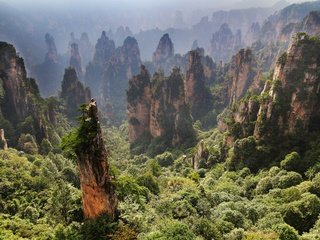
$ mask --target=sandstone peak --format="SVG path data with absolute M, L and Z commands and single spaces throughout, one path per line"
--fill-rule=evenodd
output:
M 216 32 L 212 35 L 210 51 L 211 52 L 211 56 L 216 60 L 214 61 L 221 61 L 221 60 L 225 62 L 229 60 L 234 53 L 235 52 L 239 50 L 242 44 L 242 41 L 241 32 L 239 29 L 234 35 L 228 24 L 224 23 L 226 24 L 222 24 L 218 31 Z
M 45 36 L 45 40 L 47 48 L 46 61 L 50 61 L 54 63 L 57 63 L 58 61 L 58 54 L 55 43 L 53 36 L 52 36 L 48 33 L 46 33 Z
M 94 61 L 99 62 L 97 63 L 103 64 L 111 58 L 116 48 L 115 49 L 115 44 L 113 40 L 110 40 L 107 36 L 105 31 L 103 31 L 100 38 L 99 38 L 95 47 Z
M 91 97 L 91 94 L 89 89 L 84 87 L 82 83 L 78 80 L 77 74 L 75 69 L 70 67 L 70 68 L 65 69 L 65 71 L 61 87 L 61 93 L 60 97 L 65 101 L 66 107 L 66 113 L 69 118 L 73 121 L 75 120 L 78 115 L 78 106 L 87 102 L 88 102 Z
M 0 149 L 7 150 L 8 148 L 7 139 L 6 141 L 4 129 L 0 129 Z
M 79 170 L 82 194 L 84 216 L 87 218 L 96 218 L 103 214 L 107 214 L 112 218 L 116 216 L 117 200 L 115 193 L 115 188 L 111 180 L 109 172 L 109 164 L 107 158 L 107 151 L 105 147 L 99 122 L 97 105 L 94 99 L 92 99 L 85 109 L 83 109 L 81 124 L 80 128 L 78 130 L 78 135 L 80 142 L 76 149 L 77 159 Z
M 153 55 L 153 62 L 156 63 L 163 63 L 168 59 L 174 56 L 174 46 L 172 41 L 168 33 L 167 33 L 163 35 L 160 40 L 157 48 Z
M 83 74 L 81 64 L 81 58 L 78 45 L 77 43 L 72 43 L 70 47 L 70 59 L 69 63 L 71 67 L 72 67 L 76 70 L 78 78 L 82 80 L 83 78 Z

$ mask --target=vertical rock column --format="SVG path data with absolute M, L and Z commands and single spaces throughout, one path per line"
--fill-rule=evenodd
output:
M 4 129 L 0 129 L 0 149 L 6 150 L 8 147 L 7 141 L 6 141 L 4 133 Z
M 117 205 L 117 199 L 115 193 L 115 188 L 111 181 L 109 173 L 109 166 L 107 158 L 107 153 L 102 136 L 100 125 L 98 118 L 98 112 L 96 102 L 92 99 L 90 103 L 83 112 L 83 121 L 78 132 L 82 142 L 77 151 L 76 151 L 78 163 L 82 194 L 84 216 L 87 218 L 95 218 L 103 214 L 107 214 L 114 219 Z

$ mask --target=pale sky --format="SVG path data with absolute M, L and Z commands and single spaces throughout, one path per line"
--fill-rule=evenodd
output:
M 77 8 L 82 6 L 85 7 L 89 6 L 98 7 L 100 6 L 112 8 L 148 8 L 152 7 L 179 8 L 191 8 L 195 9 L 212 8 L 216 9 L 230 6 L 236 3 L 243 2 L 257 6 L 258 5 L 265 6 L 269 5 L 269 6 L 278 1 L 279 0 L 223 0 L 225 1 L 217 0 L 53 0 L 55 1 L 49 0 L 0 0 L 0 2 L 5 2 L 15 7 L 19 6 L 24 7 L 37 7 L 41 6 L 50 7 L 64 7 L 68 6 Z M 303 0 L 286 0 L 289 2 L 300 2 Z

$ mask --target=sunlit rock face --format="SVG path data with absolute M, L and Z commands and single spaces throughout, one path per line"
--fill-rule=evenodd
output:
M 165 77 L 162 73 L 155 73 L 151 80 L 145 67 L 142 67 L 139 75 L 130 80 L 128 92 L 127 92 L 129 128 L 129 137 L 130 143 L 134 145 L 143 140 L 146 145 L 151 141 L 155 140 L 160 141 L 166 146 L 177 146 L 194 142 L 195 136 L 189 107 L 186 102 L 184 81 L 179 69 L 177 68 L 173 70 L 169 77 Z
M 269 97 L 260 106 L 257 118 L 254 134 L 257 138 L 266 138 L 274 135 L 305 134 L 311 131 L 319 130 L 320 111 L 318 107 L 320 103 L 320 80 L 318 72 L 319 64 L 318 60 L 320 56 L 319 44 L 316 40 L 312 40 L 309 36 L 301 35 L 295 41 L 283 56 L 279 60 L 275 69 L 273 77 L 273 84 L 267 83 L 262 93 Z M 268 127 L 275 131 L 268 131 Z
M 83 113 L 86 120 L 81 127 L 81 130 L 86 133 L 85 136 L 79 136 L 85 138 L 83 146 L 79 147 L 76 152 L 79 171 L 82 195 L 83 210 L 85 218 L 96 218 L 103 214 L 106 214 L 113 218 L 115 217 L 117 208 L 117 198 L 115 192 L 115 188 L 111 181 L 108 159 L 107 158 L 107 151 L 105 147 L 98 118 L 98 111 L 95 100 L 92 100 Z
M 23 59 L 18 54 L 13 46 L 4 42 L 0 42 L 0 115 L 1 123 L 0 128 L 3 128 L 8 137 L 10 146 L 16 146 L 18 140 L 21 134 L 31 134 L 39 146 L 44 139 L 50 140 L 51 143 L 58 144 L 60 138 L 55 128 L 58 123 L 57 118 L 57 109 L 54 101 L 46 100 L 41 98 L 39 90 L 35 80 L 27 77 L 26 71 Z
M 142 66 L 141 70 L 139 75 L 133 77 L 129 82 L 129 86 L 127 94 L 127 99 L 128 103 L 127 108 L 127 112 L 129 124 L 129 141 L 132 143 L 139 139 L 143 134 L 149 132 L 150 119 L 151 101 L 151 89 L 150 76 L 148 72 L 144 66 Z
M 298 34 L 286 53 L 283 54 L 278 60 L 272 78 L 266 81 L 262 90 L 258 92 L 253 91 L 239 101 L 230 109 L 225 111 L 219 123 L 219 130 L 230 132 L 232 137 L 237 138 L 252 136 L 261 141 L 274 141 L 292 136 L 298 139 L 302 139 L 312 132 L 319 131 L 320 112 L 318 107 L 320 103 L 320 80 L 318 72 L 319 64 L 318 59 L 320 58 L 319 43 L 317 40 L 304 34 Z
M 231 106 L 243 97 L 245 93 L 247 93 L 250 87 L 253 88 L 257 87 L 252 85 L 259 79 L 260 75 L 258 71 L 258 66 L 254 56 L 250 49 L 241 49 L 237 54 L 233 56 L 227 73 L 228 81 L 228 91 L 229 105 Z

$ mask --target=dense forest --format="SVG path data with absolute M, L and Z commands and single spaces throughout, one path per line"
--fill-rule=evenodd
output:
M 71 240 L 214 240 L 320 240 L 320 0 L 291 5 L 281 2 L 271 8 L 253 8 L 214 12 L 211 20 L 205 17 L 191 28 L 177 28 L 166 31 L 152 30 L 136 33 L 125 27 L 117 36 L 110 31 L 102 31 L 94 46 L 85 32 L 79 40 L 72 33 L 67 54 L 59 54 L 53 36 L 48 32 L 44 37 L 47 48 L 44 59 L 40 58 L 32 40 L 36 35 L 28 35 L 19 25 L 21 18 L 11 21 L 16 15 L 12 9 L 0 17 L 0 57 L 0 240 L 38 239 Z M 158 43 L 149 59 L 144 58 L 153 46 L 155 35 Z M 178 44 L 190 44 L 189 49 L 183 53 L 175 49 L 186 49 Z M 36 27 L 39 23 L 31 18 L 28 23 Z M 253 14 L 261 11 L 265 14 L 260 16 Z M 25 33 L 26 39 L 18 38 Z M 144 46 L 149 39 L 150 45 Z

